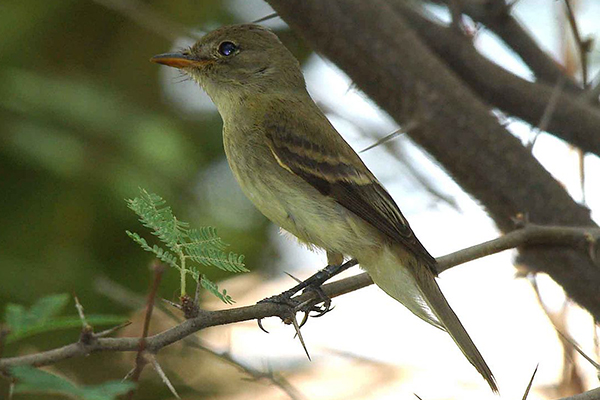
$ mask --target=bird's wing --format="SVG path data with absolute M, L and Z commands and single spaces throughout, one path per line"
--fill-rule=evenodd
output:
M 393 199 L 364 164 L 360 158 L 329 123 L 323 115 L 324 125 L 320 124 L 320 129 L 327 128 L 328 132 L 319 132 L 305 120 L 298 123 L 291 123 L 289 118 L 266 118 L 263 123 L 269 147 L 279 164 L 288 171 L 300 177 L 324 195 L 330 197 L 349 210 L 395 241 L 399 242 L 428 264 L 435 274 L 435 260 L 418 240 Z M 321 135 L 318 144 L 314 139 L 317 135 Z

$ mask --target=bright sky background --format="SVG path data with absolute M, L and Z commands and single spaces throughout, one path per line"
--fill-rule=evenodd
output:
M 424 399 L 497 399 L 446 334 L 421 321 L 375 286 L 334 299 L 335 310 L 323 318 L 311 320 L 302 331 L 313 359 L 310 363 L 293 335 L 293 329 L 274 319 L 264 321 L 271 335 L 259 331 L 254 323 L 233 325 L 229 335 L 223 335 L 223 329 L 209 330 L 204 337 L 215 346 L 230 346 L 234 355 L 244 362 L 259 367 L 269 364 L 275 369 L 301 365 L 303 370 L 289 379 L 310 399 L 411 399 L 414 392 Z M 562 365 L 562 349 L 550 324 L 539 306 L 529 283 L 523 279 L 516 280 L 510 251 L 458 266 L 440 276 L 440 286 L 496 376 L 504 399 L 521 398 L 536 364 L 541 364 L 533 388 L 543 387 L 559 382 Z M 447 176 L 430 157 L 422 152 L 405 135 L 394 141 L 403 151 L 406 161 L 428 177 L 435 189 L 453 199 L 459 205 L 456 209 L 432 197 L 382 145 L 361 155 L 368 166 L 383 183 L 400 206 L 420 240 L 436 257 L 497 237 L 499 233 L 484 211 Z M 396 129 L 396 124 L 361 93 L 350 87 L 350 80 L 332 64 L 313 54 L 304 69 L 309 91 L 317 102 L 333 112 L 328 115 L 343 137 L 358 151 L 376 141 L 362 132 L 376 132 L 379 138 Z M 563 3 L 552 0 L 520 0 L 515 13 L 546 49 L 560 59 L 560 35 L 557 22 Z M 577 200 L 581 199 L 577 153 L 558 139 L 543 133 L 537 140 L 533 153 Z M 325 254 L 309 252 L 278 233 L 273 225 L 272 236 L 282 251 L 281 268 L 303 279 L 325 265 Z M 226 163 L 212 167 L 220 172 L 220 187 L 213 179 L 200 185 L 210 187 L 215 199 L 232 193 L 239 213 L 231 224 L 255 223 L 256 216 L 235 185 Z M 166 96 L 191 113 L 214 106 L 192 83 L 172 85 L 172 69 L 164 68 Z M 477 37 L 476 46 L 496 62 L 526 78 L 532 77 L 526 67 L 489 34 L 482 32 Z M 570 332 L 588 353 L 592 354 L 592 319 L 583 311 L 574 305 L 569 312 Z M 600 159 L 588 155 L 585 160 L 587 204 L 597 216 L 600 209 Z M 600 1 L 579 1 L 579 22 L 584 35 L 600 36 Z M 234 295 L 239 305 L 251 304 L 264 297 L 282 291 L 294 283 L 282 273 L 279 279 L 267 285 L 254 275 L 256 290 L 242 298 Z M 251 21 L 273 12 L 260 0 L 231 0 L 231 8 L 239 13 L 239 21 Z M 540 277 L 544 298 L 552 309 L 560 308 L 564 297 L 562 290 L 549 279 Z M 259 385 L 257 392 L 234 398 L 287 398 L 277 389 Z M 530 127 L 515 120 L 509 128 L 525 142 L 533 136 Z M 590 387 L 597 385 L 593 368 L 585 362 L 579 362 Z M 555 393 L 533 390 L 528 399 L 558 398 Z M 221 284 L 234 294 L 237 284 L 234 280 Z M 266 25 L 282 24 L 278 19 Z

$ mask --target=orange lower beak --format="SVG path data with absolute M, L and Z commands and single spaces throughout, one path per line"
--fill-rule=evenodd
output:
M 205 60 L 201 60 L 193 59 L 191 56 L 180 53 L 163 53 L 165 54 L 160 54 L 153 57 L 149 60 L 152 62 L 165 65 L 176 68 L 182 68 L 202 65 L 207 63 Z

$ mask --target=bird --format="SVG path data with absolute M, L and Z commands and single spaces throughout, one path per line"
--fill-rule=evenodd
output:
M 325 250 L 329 266 L 341 264 L 347 256 L 355 258 L 378 287 L 426 322 L 447 332 L 494 392 L 499 391 L 495 379 L 489 367 L 437 285 L 436 260 L 419 241 L 394 200 L 357 154 L 337 131 L 309 95 L 299 62 L 270 29 L 255 24 L 225 25 L 207 34 L 189 48 L 152 57 L 152 62 L 180 69 L 200 85 L 216 106 L 223 122 L 223 145 L 230 168 L 245 195 L 270 220 L 308 246 Z

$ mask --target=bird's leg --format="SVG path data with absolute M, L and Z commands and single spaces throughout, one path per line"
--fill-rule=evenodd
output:
M 268 303 L 268 302 L 286 305 L 290 307 L 291 316 L 283 318 L 284 323 L 288 324 L 293 323 L 294 327 L 304 349 L 309 359 L 311 359 L 300 332 L 300 328 L 307 322 L 309 315 L 311 311 L 316 312 L 316 317 L 322 316 L 331 310 L 331 299 L 324 292 L 321 287 L 324 282 L 336 275 L 358 263 L 357 259 L 352 259 L 344 263 L 342 254 L 327 252 L 328 264 L 324 269 L 319 271 L 302 282 L 292 276 L 292 278 L 298 281 L 298 284 L 290 289 L 285 291 L 278 295 L 269 297 L 258 302 L 261 303 Z M 317 299 L 312 298 L 300 303 L 298 300 L 291 298 L 301 290 L 310 290 L 315 292 L 319 295 Z M 304 312 L 304 316 L 299 325 L 296 319 L 295 314 L 299 311 Z M 260 329 L 268 333 L 262 325 L 260 317 L 257 322 Z M 323 306 L 317 308 L 318 303 L 323 303 Z
M 326 303 L 325 308 L 313 309 L 314 302 L 312 301 L 302 305 L 306 306 L 312 302 L 311 308 L 306 311 L 317 311 L 321 315 L 330 310 L 330 300 L 321 289 L 322 284 L 334 276 L 357 264 L 357 260 L 352 259 L 344 263 L 342 254 L 328 252 L 328 265 L 323 269 L 319 271 L 305 280 L 300 282 L 292 288 L 285 291 L 280 294 L 263 299 L 259 303 L 269 302 L 288 305 L 294 307 L 301 305 L 295 300 L 291 298 L 296 294 L 305 289 L 317 292 L 322 302 Z

